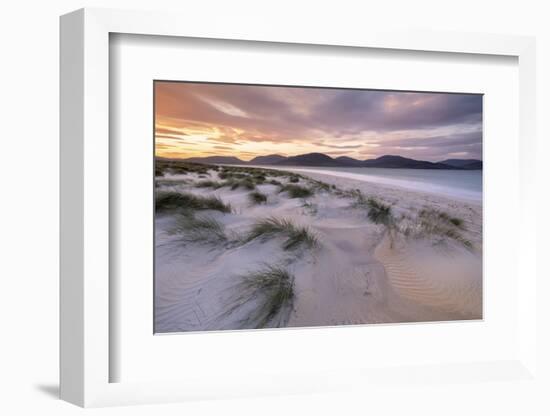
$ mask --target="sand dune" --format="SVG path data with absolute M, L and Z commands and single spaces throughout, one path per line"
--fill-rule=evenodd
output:
M 436 195 L 410 191 L 323 173 L 303 172 L 296 184 L 313 190 L 311 196 L 293 198 L 280 187 L 290 183 L 291 176 L 270 176 L 269 172 L 253 187 L 267 198 L 265 203 L 251 203 L 251 190 L 240 187 L 197 187 L 198 182 L 206 180 L 220 181 L 223 169 L 200 174 L 192 172 L 181 175 L 167 173 L 158 184 L 157 192 L 187 193 L 200 197 L 215 196 L 231 206 L 231 214 L 207 209 L 196 214 L 196 218 L 213 220 L 224 232 L 216 241 L 190 241 L 185 232 L 176 231 L 179 215 L 177 211 L 157 212 L 156 220 L 155 296 L 155 331 L 171 332 L 287 326 L 291 327 L 475 319 L 482 318 L 481 205 Z M 282 308 L 272 308 L 260 291 L 245 278 L 268 266 L 276 266 L 288 273 L 293 298 Z M 305 228 L 317 240 L 315 246 L 301 245 L 290 250 L 283 249 L 289 237 L 283 234 L 275 234 L 267 238 L 246 239 L 254 225 L 267 218 L 287 219 L 298 229 Z M 421 229 L 420 214 L 426 209 L 460 219 L 460 226 L 444 225 L 444 236 Z M 364 207 L 356 206 L 357 195 L 373 198 L 391 208 L 392 226 L 374 222 Z

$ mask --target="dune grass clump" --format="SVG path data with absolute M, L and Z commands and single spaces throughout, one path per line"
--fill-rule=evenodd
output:
M 264 240 L 278 236 L 284 236 L 286 239 L 282 246 L 284 250 L 294 250 L 303 247 L 310 249 L 317 247 L 319 244 L 317 237 L 306 227 L 298 226 L 291 221 L 286 219 L 280 219 L 272 217 L 258 221 L 254 224 L 251 230 L 246 236 L 244 240 L 248 242 L 258 238 Z
M 189 181 L 185 179 L 155 179 L 155 184 L 158 186 L 170 186 L 185 185 L 189 183 Z
M 461 232 L 464 228 L 464 223 L 462 219 L 453 217 L 446 213 L 435 209 L 430 208 L 421 210 L 418 215 L 418 227 L 419 231 L 415 234 L 426 235 L 437 235 L 447 237 L 456 241 L 468 248 L 472 248 L 472 243 L 464 237 Z
M 227 180 L 227 186 L 229 186 L 231 190 L 235 190 L 239 188 L 244 188 L 248 190 L 254 190 L 256 186 L 255 187 L 255 183 L 251 180 L 247 178 L 244 179 L 238 180 L 231 179 L 233 180 Z
M 157 165 L 155 165 L 155 176 L 158 177 L 163 177 L 165 173 L 163 168 L 161 166 Z
M 230 171 L 226 169 L 221 172 L 217 174 L 220 179 L 242 179 L 247 178 L 250 176 L 248 174 L 244 174 L 244 173 Z
M 255 191 L 248 194 L 249 199 L 252 204 L 265 204 L 267 201 L 267 196 L 259 191 Z
M 177 234 L 182 241 L 189 243 L 215 244 L 226 242 L 228 239 L 225 232 L 223 224 L 211 216 L 195 216 L 193 212 L 184 212 L 177 217 L 176 221 L 176 225 L 172 231 L 172 234 Z
M 207 174 L 210 169 L 214 169 L 214 167 L 212 166 L 196 163 L 187 162 L 183 161 L 169 160 L 158 158 L 155 162 L 155 172 L 169 172 L 175 174 L 185 174 L 192 173 L 203 174 Z
M 324 182 L 316 180 L 310 180 L 311 183 L 314 189 L 320 191 L 330 192 L 331 190 L 331 186 L 328 184 Z
M 464 223 L 463 220 L 455 217 L 451 218 L 449 220 L 450 224 L 451 223 L 457 227 L 462 228 Z
M 194 195 L 190 193 L 183 193 L 172 191 L 161 191 L 156 193 L 155 202 L 155 208 L 157 212 L 166 211 L 175 209 L 192 210 L 215 210 L 224 213 L 231 213 L 231 206 L 223 202 L 219 197 L 213 196 L 206 197 Z
M 395 235 L 397 228 L 396 220 L 392 212 L 391 206 L 383 203 L 372 197 L 367 197 L 359 190 L 347 191 L 346 196 L 355 198 L 355 200 L 351 206 L 362 210 L 366 211 L 368 219 L 375 224 L 383 225 L 390 240 L 390 247 L 394 247 Z
M 395 240 L 396 222 L 391 210 L 391 206 L 385 204 L 371 197 L 366 200 L 366 204 L 368 208 L 367 216 L 372 222 L 376 224 L 380 224 L 384 226 L 390 241 L 390 248 L 393 248 Z
M 305 198 L 309 197 L 313 195 L 313 191 L 310 189 L 306 187 L 298 185 L 292 184 L 287 184 L 280 187 L 280 191 L 278 192 L 287 192 L 290 198 Z
M 462 228 L 464 224 L 463 220 L 459 218 L 450 216 L 449 214 L 443 211 L 431 208 L 425 208 L 420 211 L 418 215 L 419 217 L 428 221 L 437 220 L 435 221 L 446 223 L 454 226 L 458 228 Z
M 230 303 L 230 308 L 226 313 L 231 313 L 245 305 L 253 304 L 254 308 L 242 323 L 243 327 L 250 328 L 251 326 L 255 328 L 278 327 L 285 326 L 289 318 L 293 308 L 295 296 L 294 282 L 295 278 L 289 271 L 282 267 L 275 265 L 266 265 L 262 268 L 239 276 L 239 282 L 236 286 L 234 292 L 237 294 Z
M 240 181 L 231 179 L 231 180 L 226 181 L 227 186 L 229 186 L 231 190 L 235 190 L 239 187 Z
M 388 226 L 393 222 L 393 218 L 391 210 L 391 206 L 384 204 L 377 200 L 373 198 L 368 198 L 366 203 L 368 208 L 368 218 L 373 222 L 377 224 L 382 224 Z
M 249 190 L 251 190 L 255 189 L 255 183 L 251 180 L 247 178 L 245 178 L 239 182 L 239 186 Z
M 385 204 L 372 197 L 366 197 L 360 190 L 350 191 L 350 196 L 355 198 L 355 201 L 350 205 L 354 208 L 365 210 L 369 219 L 374 223 L 388 225 L 393 221 L 393 217 L 390 205 Z
M 214 188 L 216 189 L 220 187 L 221 183 L 216 181 L 210 180 L 202 180 L 198 182 L 193 185 L 198 188 L 205 188 L 209 187 Z
M 447 223 L 453 225 L 458 228 L 463 228 L 464 224 L 463 220 L 459 218 L 450 216 L 448 213 L 442 211 L 431 209 L 423 209 L 419 214 L 420 217 L 430 217 L 437 216 L 439 220 Z
M 279 178 L 283 177 L 287 177 L 292 174 L 291 173 L 284 171 L 273 169 L 263 169 L 263 170 L 267 176 L 268 175 L 272 177 L 279 177 Z
M 218 173 L 218 177 L 223 180 L 228 179 L 230 179 L 232 176 L 233 175 L 229 172 L 225 170 L 221 170 L 223 171 Z
M 266 180 L 266 176 L 263 174 L 256 174 L 252 176 L 251 180 L 253 181 L 257 184 L 263 184 Z

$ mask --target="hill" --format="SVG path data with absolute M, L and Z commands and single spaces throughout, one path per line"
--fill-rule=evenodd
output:
M 276 154 L 271 154 L 273 155 L 259 156 L 258 156 L 254 158 L 247 163 L 251 164 L 270 165 L 278 164 L 276 163 L 278 163 L 286 159 L 286 158 L 287 157 Z
M 468 170 L 482 170 L 482 161 L 475 159 L 446 159 L 438 163 L 440 163 L 460 168 Z
M 309 153 L 307 154 L 299 155 L 285 158 L 285 159 L 278 162 L 277 165 L 296 166 L 343 166 L 339 162 L 327 155 L 322 153 Z
M 437 163 L 406 158 L 401 156 L 389 155 L 385 155 L 378 158 L 364 161 L 362 165 L 364 167 L 391 168 L 418 169 L 461 169 L 461 168 L 441 163 Z
M 281 155 L 275 154 L 263 156 L 258 156 L 247 162 L 232 156 L 220 156 L 198 157 L 183 159 L 188 162 L 210 164 L 265 165 L 280 166 L 302 166 L 335 167 L 358 167 L 381 168 L 424 169 L 471 170 L 482 170 L 482 161 L 475 159 L 449 159 L 438 162 L 433 162 L 413 159 L 395 155 L 385 155 L 374 159 L 360 160 L 345 156 L 334 158 L 322 153 L 310 153 L 287 157 Z

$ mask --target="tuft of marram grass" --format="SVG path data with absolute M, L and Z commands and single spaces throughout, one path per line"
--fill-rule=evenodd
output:
M 463 237 L 460 231 L 464 229 L 464 224 L 463 220 L 452 216 L 442 211 L 430 208 L 427 208 L 420 211 L 418 215 L 418 227 L 417 235 L 438 235 L 450 238 L 462 244 L 467 248 L 471 248 L 472 244 L 470 241 Z
M 265 239 L 281 235 L 287 238 L 283 243 L 283 250 L 295 250 L 302 246 L 309 249 L 316 248 L 319 244 L 317 237 L 306 227 L 298 226 L 291 221 L 286 219 L 280 219 L 271 217 L 259 221 L 255 223 L 250 231 L 246 236 L 244 240 L 248 242 L 258 238 Z
M 241 187 L 246 189 L 249 190 L 254 190 L 255 186 L 254 182 L 247 178 L 243 179 L 239 179 L 229 178 L 220 183 L 218 187 L 228 187 L 232 190 L 235 190 Z
M 163 177 L 165 173 L 163 168 L 157 165 L 155 167 L 155 177 Z
M 352 204 L 351 207 L 365 210 L 369 219 L 376 224 L 382 224 L 388 226 L 392 224 L 394 220 L 391 209 L 391 206 L 383 203 L 372 197 L 367 198 L 363 193 L 358 190 L 352 191 L 350 195 L 356 199 Z
M 391 206 L 383 203 L 372 197 L 367 198 L 359 189 L 346 192 L 347 196 L 355 198 L 354 202 L 351 206 L 359 209 L 366 210 L 367 216 L 369 220 L 376 224 L 383 225 L 390 240 L 390 246 L 392 249 L 394 245 L 395 235 L 397 228 L 396 220 L 392 213 Z
M 160 176 L 157 174 L 163 172 L 161 173 L 171 172 L 177 174 L 187 174 L 191 172 L 199 173 L 203 174 L 207 172 L 214 167 L 201 164 L 185 162 L 181 161 L 173 161 L 165 160 L 160 158 L 155 160 L 155 168 L 156 176 Z
M 225 232 L 224 225 L 213 217 L 211 216 L 196 216 L 191 212 L 185 212 L 176 217 L 176 225 L 172 231 L 172 234 L 177 234 L 182 241 L 189 243 L 203 243 L 214 244 L 226 242 L 228 239 Z
M 377 224 L 382 224 L 388 226 L 393 222 L 393 216 L 391 210 L 391 206 L 384 204 L 373 198 L 368 198 L 367 202 L 368 210 L 368 218 L 373 222 Z
M 255 184 L 251 179 L 245 178 L 239 182 L 239 186 L 249 190 L 251 190 L 255 189 Z
M 310 182 L 315 190 L 329 192 L 331 191 L 331 186 L 328 184 L 324 182 L 316 180 L 311 179 Z
M 265 204 L 267 201 L 267 196 L 264 194 L 258 191 L 254 191 L 248 194 L 249 199 L 252 204 Z
M 170 186 L 185 185 L 189 183 L 189 181 L 185 179 L 157 179 L 159 178 L 155 179 L 155 184 L 158 186 Z
M 230 313 L 244 305 L 253 303 L 256 306 L 243 323 L 244 328 L 252 326 L 256 328 L 275 327 L 285 326 L 292 312 L 295 296 L 294 283 L 295 277 L 284 268 L 276 265 L 269 265 L 265 264 L 263 268 L 241 275 L 235 291 L 238 295 L 231 303 Z
M 251 178 L 252 181 L 257 184 L 262 184 L 266 181 L 266 177 L 265 175 L 261 173 L 256 173 L 258 174 L 254 174 Z
M 420 211 L 419 216 L 428 218 L 431 217 L 438 217 L 438 219 L 459 228 L 463 228 L 464 222 L 462 219 L 455 217 L 450 216 L 447 212 L 432 209 L 424 209 Z
M 194 195 L 190 193 L 183 193 L 172 191 L 160 191 L 156 193 L 155 202 L 155 208 L 157 212 L 159 212 L 176 209 L 191 210 L 214 210 L 226 213 L 231 213 L 231 205 L 224 203 L 218 196 L 211 196 L 207 197 Z
M 280 191 L 278 192 L 287 192 L 290 198 L 305 198 L 309 197 L 313 195 L 313 191 L 310 189 L 299 185 L 291 184 L 287 184 L 280 187 Z
M 454 217 L 449 219 L 449 222 L 459 228 L 463 227 L 464 222 L 462 221 L 464 220 Z
M 194 184 L 195 187 L 200 188 L 208 188 L 208 187 L 216 189 L 220 187 L 221 185 L 221 183 L 216 181 L 210 180 L 201 180 Z

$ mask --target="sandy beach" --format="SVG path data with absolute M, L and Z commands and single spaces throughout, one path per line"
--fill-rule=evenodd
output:
M 168 169 L 160 170 L 156 179 L 155 332 L 175 332 L 276 327 L 300 327 L 482 319 L 482 203 L 360 180 L 341 173 L 282 170 L 245 167 L 195 166 L 178 172 Z

